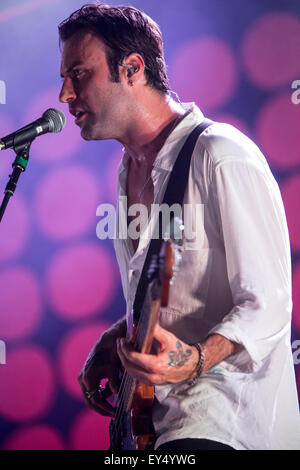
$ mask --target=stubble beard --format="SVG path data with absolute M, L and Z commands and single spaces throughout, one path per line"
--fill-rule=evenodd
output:
M 82 124 L 81 131 L 81 136 L 84 140 L 88 141 L 95 140 L 100 140 L 102 139 L 97 136 L 97 132 L 95 128 L 96 124 L 95 119 L 92 119 L 91 115 L 87 115 L 86 122 Z
M 119 140 L 119 136 L 121 129 L 121 124 L 115 116 L 111 115 L 112 116 L 103 115 L 99 116 L 95 115 L 89 115 L 88 118 L 90 120 L 84 123 L 81 129 L 81 135 L 83 139 L 87 141 L 96 140 Z

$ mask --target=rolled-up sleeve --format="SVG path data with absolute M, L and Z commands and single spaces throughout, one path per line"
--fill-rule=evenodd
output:
M 283 340 L 289 328 L 292 305 L 291 300 L 291 263 L 289 239 L 285 214 L 281 196 L 277 184 L 269 169 L 246 158 L 242 159 L 229 157 L 217 165 L 214 174 L 213 189 L 215 210 L 219 218 L 220 234 L 223 240 L 226 257 L 227 272 L 233 300 L 234 308 L 209 332 L 221 334 L 232 341 L 243 345 L 248 371 L 257 370 L 279 342 Z

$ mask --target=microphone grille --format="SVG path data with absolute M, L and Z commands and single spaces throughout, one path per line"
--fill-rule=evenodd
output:
M 65 116 L 63 112 L 57 109 L 53 108 L 48 108 L 43 114 L 43 118 L 44 118 L 48 121 L 49 125 L 49 132 L 57 133 L 61 131 L 64 127 L 66 122 L 66 120 Z

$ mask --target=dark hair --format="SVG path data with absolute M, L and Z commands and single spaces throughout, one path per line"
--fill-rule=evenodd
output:
M 164 93 L 168 92 L 170 88 L 166 70 L 166 66 L 164 58 L 162 36 L 161 32 L 157 24 L 148 16 L 143 12 L 131 6 L 118 6 L 114 7 L 104 4 L 87 4 L 73 13 L 58 26 L 59 34 L 60 44 L 65 41 L 74 34 L 81 31 L 86 31 L 91 32 L 100 38 L 106 46 L 106 57 L 111 76 L 112 81 L 119 82 L 119 72 L 118 68 L 124 59 L 131 53 L 137 53 L 141 55 L 145 63 L 145 74 L 148 85 Z

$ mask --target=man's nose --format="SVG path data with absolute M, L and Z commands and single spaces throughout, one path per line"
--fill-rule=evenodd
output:
M 72 81 L 70 77 L 66 77 L 64 81 L 60 92 L 59 97 L 60 102 L 65 103 L 69 103 L 75 100 L 77 96 L 74 89 Z

